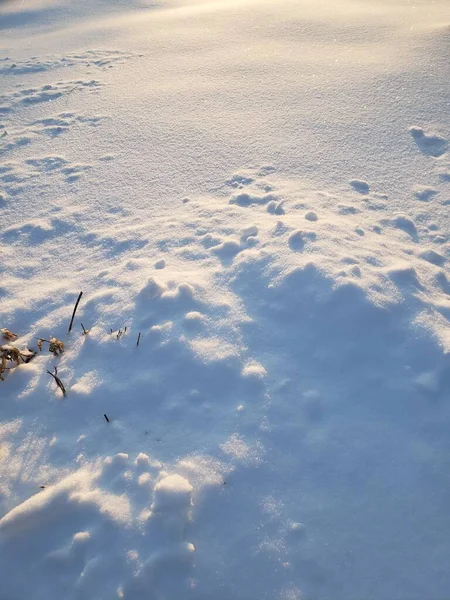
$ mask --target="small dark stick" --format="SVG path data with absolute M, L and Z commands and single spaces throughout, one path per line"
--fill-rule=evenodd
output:
M 84 323 L 80 323 L 81 326 L 83 330 L 83 334 L 86 335 L 88 334 L 90 330 L 86 330 L 83 324 Z
M 104 417 L 109 424 L 110 420 L 106 414 L 104 414 Z
M 141 332 L 139 332 L 136 345 L 138 348 L 139 344 L 141 335 Z
M 57 385 L 61 390 L 63 394 L 64 398 L 67 394 L 66 390 L 62 382 L 58 376 L 57 373 L 57 368 L 55 365 L 54 369 L 54 373 L 51 372 L 47 370 L 47 373 L 52 376 L 55 381 Z
M 70 323 L 68 331 L 68 333 L 70 333 L 72 328 L 75 315 L 80 301 L 83 294 L 83 292 L 81 291 L 78 297 L 74 307 Z

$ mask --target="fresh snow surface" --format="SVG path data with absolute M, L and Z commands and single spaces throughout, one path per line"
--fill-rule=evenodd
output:
M 37 351 L 37 338 L 57 337 L 66 347 L 60 357 L 49 352 L 47 343 L 27 365 L 9 361 L 0 388 L 0 600 L 448 600 L 450 587 L 450 102 L 450 6 L 448 0 L 13 0 L 0 3 L 0 326 L 20 336 L 1 344 Z M 71 334 L 66 333 L 79 291 L 83 291 Z M 55 368 L 68 393 L 64 396 L 49 373 Z

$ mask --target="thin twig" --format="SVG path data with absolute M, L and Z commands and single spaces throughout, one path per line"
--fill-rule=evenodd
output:
M 104 414 L 104 417 L 109 424 L 110 420 L 106 414 Z
M 68 331 L 69 334 L 71 331 L 75 315 L 80 301 L 83 294 L 83 292 L 81 291 L 78 297 L 74 307 L 70 323 Z
M 139 332 L 136 345 L 138 348 L 139 344 L 141 335 L 141 332 Z
M 48 370 L 47 371 L 48 374 L 52 376 L 55 381 L 57 385 L 61 390 L 63 394 L 64 398 L 67 395 L 66 390 L 60 378 L 58 377 L 57 372 L 57 368 L 55 365 L 54 370 L 55 372 L 53 373 Z
M 86 330 L 83 324 L 83 323 L 80 322 L 80 324 L 83 330 L 83 334 L 86 335 L 88 334 L 90 330 Z

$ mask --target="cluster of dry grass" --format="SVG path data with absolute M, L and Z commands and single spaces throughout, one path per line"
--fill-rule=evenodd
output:
M 4 374 L 22 364 L 30 362 L 36 356 L 37 352 L 28 348 L 20 348 L 14 345 L 19 336 L 6 328 L 0 329 L 0 334 L 6 343 L 0 345 L 0 380 L 4 381 Z M 43 344 L 47 342 L 49 351 L 55 356 L 60 356 L 64 350 L 64 345 L 62 341 L 52 336 L 49 341 L 43 338 L 37 338 L 37 346 L 39 351 L 43 351 Z
M 6 343 L 0 345 L 0 380 L 4 381 L 6 373 L 16 368 L 21 364 L 27 363 L 35 357 L 38 351 L 42 352 L 44 348 L 44 344 L 48 344 L 48 350 L 56 357 L 60 356 L 64 351 L 64 343 L 55 337 L 50 337 L 50 339 L 41 338 L 37 338 L 37 351 L 27 348 L 21 349 L 13 344 L 20 337 L 5 327 L 0 330 L 0 335 Z M 54 372 L 47 371 L 48 374 L 52 376 L 58 386 L 65 397 L 66 393 L 65 388 L 57 374 L 57 368 L 54 366 Z M 74 307 L 68 331 L 70 334 L 73 324 L 75 314 L 82 296 L 83 292 L 80 292 Z M 83 327 L 83 334 L 89 333 Z
M 56 357 L 61 356 L 64 351 L 64 343 L 55 337 L 48 339 L 40 337 L 36 338 L 37 342 L 37 350 L 26 348 L 21 349 L 13 344 L 20 338 L 17 334 L 12 332 L 6 328 L 0 328 L 0 336 L 4 342 L 0 347 L 0 380 L 4 382 L 6 373 L 11 371 L 20 365 L 29 362 L 40 352 L 44 351 L 45 344 L 48 344 L 48 351 Z M 55 365 L 53 372 L 47 370 L 47 372 L 53 379 L 62 392 L 65 397 L 67 393 L 64 385 L 58 375 L 57 367 Z M 67 334 L 71 332 L 76 312 L 83 293 L 81 291 L 77 298 L 72 314 Z M 126 326 L 116 332 L 109 332 L 118 340 L 128 331 Z M 82 323 L 80 323 L 83 335 L 88 335 L 90 330 L 85 328 Z M 139 331 L 136 346 L 139 346 L 141 335 Z

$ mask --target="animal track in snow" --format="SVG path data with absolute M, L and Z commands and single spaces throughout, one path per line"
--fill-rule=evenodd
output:
M 340 204 L 337 206 L 338 210 L 338 214 L 341 215 L 354 215 L 360 213 L 361 211 L 357 208 L 351 205 Z
M 258 170 L 257 175 L 260 177 L 265 177 L 274 173 L 277 171 L 276 167 L 275 167 L 271 165 L 266 165 L 264 166 L 263 166 Z
M 253 205 L 265 205 L 272 201 L 274 201 L 278 198 L 272 194 L 268 194 L 260 195 L 253 193 L 246 192 L 242 192 L 233 195 L 230 199 L 228 203 L 244 207 L 249 207 Z
M 92 169 L 94 165 L 82 163 L 72 163 L 60 156 L 47 155 L 47 156 L 32 158 L 28 159 L 22 164 L 13 161 L 3 164 L 0 168 L 0 182 L 7 193 L 13 196 L 20 191 L 23 184 L 39 177 L 44 174 L 48 177 L 55 174 L 62 175 L 67 183 L 74 183 L 85 173 Z
M 45 220 L 39 221 L 35 219 L 31 222 L 28 222 L 8 228 L 0 234 L 0 240 L 6 244 L 17 244 L 21 246 L 34 246 L 39 245 L 49 240 L 54 239 L 71 231 L 76 230 L 72 222 L 62 219 L 52 219 L 49 221 Z
M 45 157 L 34 158 L 26 160 L 26 164 L 33 168 L 37 169 L 40 173 L 56 171 L 62 173 L 65 177 L 67 182 L 72 182 L 80 178 L 83 173 L 93 168 L 91 164 L 71 163 L 63 158 L 58 156 L 43 156 Z
M 134 55 L 115 50 L 90 50 L 84 52 L 71 54 L 61 57 L 48 57 L 40 58 L 35 56 L 25 60 L 19 61 L 14 61 L 9 56 L 3 60 L 0 67 L 0 75 L 12 75 L 17 76 L 32 73 L 43 72 L 63 67 L 82 66 L 88 67 L 93 66 L 103 69 L 110 68 L 116 64 L 122 63 Z
M 413 241 L 418 242 L 418 234 L 416 225 L 412 219 L 405 215 L 398 215 L 392 219 L 385 219 L 381 221 L 382 225 L 386 226 L 390 226 L 396 229 L 402 230 L 406 233 L 411 237 Z
M 21 85 L 16 86 L 15 90 L 0 96 L 0 112 L 7 113 L 19 106 L 28 106 L 44 102 L 53 101 L 78 89 L 90 91 L 95 91 L 103 85 L 98 81 L 94 80 L 58 81 L 52 84 L 47 84 L 37 87 L 26 88 Z
M 43 134 L 52 137 L 68 132 L 71 127 L 77 124 L 84 124 L 91 127 L 97 127 L 106 118 L 102 116 L 90 116 L 68 112 L 64 112 L 54 116 L 34 121 L 28 126 L 36 133 Z
M 85 125 L 91 127 L 98 127 L 107 117 L 97 115 L 91 116 L 69 112 L 64 112 L 45 118 L 40 119 L 29 123 L 20 129 L 8 128 L 8 135 L 3 139 L 3 143 L 0 147 L 0 155 L 30 144 L 40 135 L 44 135 L 53 138 L 69 132 L 74 127 L 78 125 Z
M 427 202 L 431 200 L 438 194 L 438 190 L 429 186 L 416 186 L 414 192 L 414 197 L 418 200 L 423 202 Z
M 228 180 L 225 183 L 231 187 L 241 189 L 245 186 L 249 185 L 254 182 L 254 178 L 250 175 L 241 173 L 235 174 Z
M 441 180 L 443 181 L 450 182 L 450 169 L 448 170 L 445 169 L 445 168 L 438 170 L 438 174 Z
M 448 150 L 448 141 L 440 136 L 432 133 L 426 134 L 422 128 L 414 126 L 409 129 L 410 132 L 416 144 L 421 152 L 425 154 L 436 158 L 441 156 Z
M 369 184 L 365 181 L 355 179 L 350 181 L 350 185 L 351 185 L 353 189 L 361 194 L 367 195 L 369 193 L 370 189 Z

